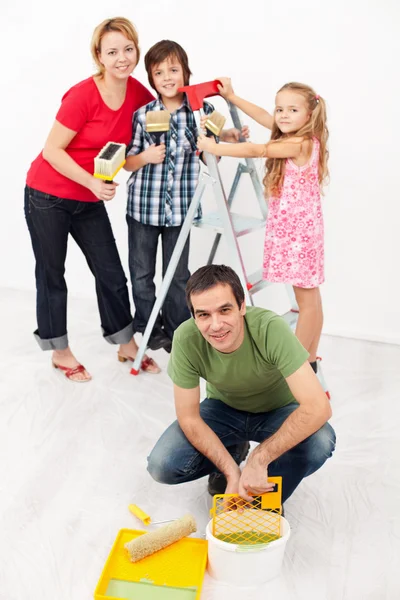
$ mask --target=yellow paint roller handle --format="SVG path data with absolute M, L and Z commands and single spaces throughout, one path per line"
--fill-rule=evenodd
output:
M 146 526 L 150 524 L 151 522 L 151 517 L 147 514 L 135 504 L 131 504 L 128 508 L 133 515 L 143 522 Z

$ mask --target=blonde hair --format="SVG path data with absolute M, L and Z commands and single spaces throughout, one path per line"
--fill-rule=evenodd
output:
M 307 85 L 295 82 L 291 82 L 284 85 L 277 93 L 285 90 L 289 90 L 300 94 L 305 98 L 307 106 L 311 116 L 302 128 L 292 135 L 306 139 L 311 139 L 315 137 L 319 140 L 320 146 L 318 170 L 319 176 L 319 182 L 321 186 L 327 181 L 329 174 L 327 163 L 329 155 L 327 144 L 329 133 L 326 123 L 326 104 L 323 98 L 317 95 L 315 91 Z M 282 158 L 268 158 L 266 161 L 266 174 L 263 181 L 265 188 L 265 192 L 267 197 L 274 194 L 279 195 L 282 186 L 285 173 L 285 165 L 286 159 Z M 276 123 L 274 122 L 271 133 L 271 142 L 279 141 L 286 136 L 279 129 Z
M 96 27 L 93 33 L 90 47 L 92 56 L 98 70 L 96 76 L 104 76 L 104 67 L 99 59 L 99 54 L 101 51 L 101 42 L 104 35 L 109 32 L 113 31 L 122 33 L 126 38 L 133 42 L 137 55 L 137 62 L 139 62 L 140 55 L 140 51 L 137 31 L 131 22 L 127 19 L 123 17 L 117 17 L 105 20 Z

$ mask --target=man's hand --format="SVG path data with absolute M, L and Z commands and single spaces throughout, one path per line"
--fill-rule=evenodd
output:
M 212 138 L 208 138 L 204 135 L 200 135 L 197 140 L 197 146 L 200 151 L 205 151 L 215 155 L 218 155 L 218 146 L 214 139 Z
M 231 143 L 238 143 L 241 137 L 248 139 L 250 134 L 249 128 L 246 124 L 240 131 L 236 128 L 232 128 L 220 131 L 222 132 L 220 137 L 221 141 Z
M 145 160 L 147 164 L 159 164 L 163 162 L 165 158 L 166 152 L 166 148 L 165 144 L 161 144 L 157 146 L 153 143 L 150 147 L 143 151 L 142 155 Z
M 237 470 L 227 477 L 227 486 L 224 494 L 230 494 L 239 495 L 239 488 L 241 475 L 241 471 L 238 465 Z M 241 510 L 241 500 L 229 498 L 225 500 L 224 505 L 224 512 L 226 511 Z
M 226 99 L 226 100 L 230 101 L 230 99 L 234 94 L 234 92 L 231 81 L 231 78 L 225 77 L 220 77 L 216 78 L 221 82 L 221 85 L 217 85 L 220 95 Z
M 237 466 L 237 470 L 233 472 L 232 473 L 232 474 L 227 476 L 227 486 L 225 492 L 227 494 L 238 494 L 240 478 L 241 478 L 241 471 L 239 467 L 240 466 Z
M 253 500 L 250 494 L 255 495 L 260 495 L 274 490 L 274 483 L 268 481 L 268 471 L 267 466 L 260 461 L 254 450 L 249 457 L 240 477 L 239 486 L 239 495 L 249 501 Z

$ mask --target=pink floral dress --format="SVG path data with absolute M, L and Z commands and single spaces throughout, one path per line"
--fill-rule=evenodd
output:
M 290 284 L 297 287 L 306 288 L 318 287 L 324 280 L 324 229 L 318 173 L 319 149 L 320 145 L 317 139 L 313 137 L 313 148 L 309 163 L 300 167 L 296 166 L 291 159 L 286 159 L 285 174 L 280 197 L 270 197 L 268 201 L 268 212 L 264 250 L 263 269 L 263 278 L 269 281 Z

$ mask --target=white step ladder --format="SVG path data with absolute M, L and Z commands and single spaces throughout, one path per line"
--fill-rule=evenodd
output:
M 239 277 L 243 287 L 247 304 L 254 305 L 253 298 L 254 294 L 267 286 L 276 285 L 266 281 L 262 277 L 262 268 L 247 276 L 238 242 L 239 237 L 265 228 L 268 209 L 254 159 L 245 158 L 245 164 L 239 162 L 229 195 L 227 200 L 218 165 L 217 158 L 206 152 L 205 154 L 208 172 L 202 172 L 193 198 L 191 202 L 163 280 L 140 344 L 139 349 L 130 374 L 139 375 L 140 367 L 152 331 L 163 304 L 191 228 L 195 226 L 201 229 L 211 229 L 217 233 L 208 259 L 207 264 L 212 264 L 222 235 L 223 234 L 229 249 L 233 267 Z M 260 211 L 260 218 L 245 216 L 233 213 L 230 209 L 237 192 L 240 179 L 245 174 L 249 174 L 258 203 Z M 205 191 L 210 185 L 216 201 L 216 212 L 209 213 L 199 220 L 193 221 Z M 298 309 L 292 286 L 285 285 L 292 308 L 282 316 L 293 329 L 297 325 Z M 237 108 L 229 102 L 229 109 L 234 126 L 240 131 L 242 127 Z M 329 398 L 330 397 L 319 363 L 317 375 L 324 390 Z

